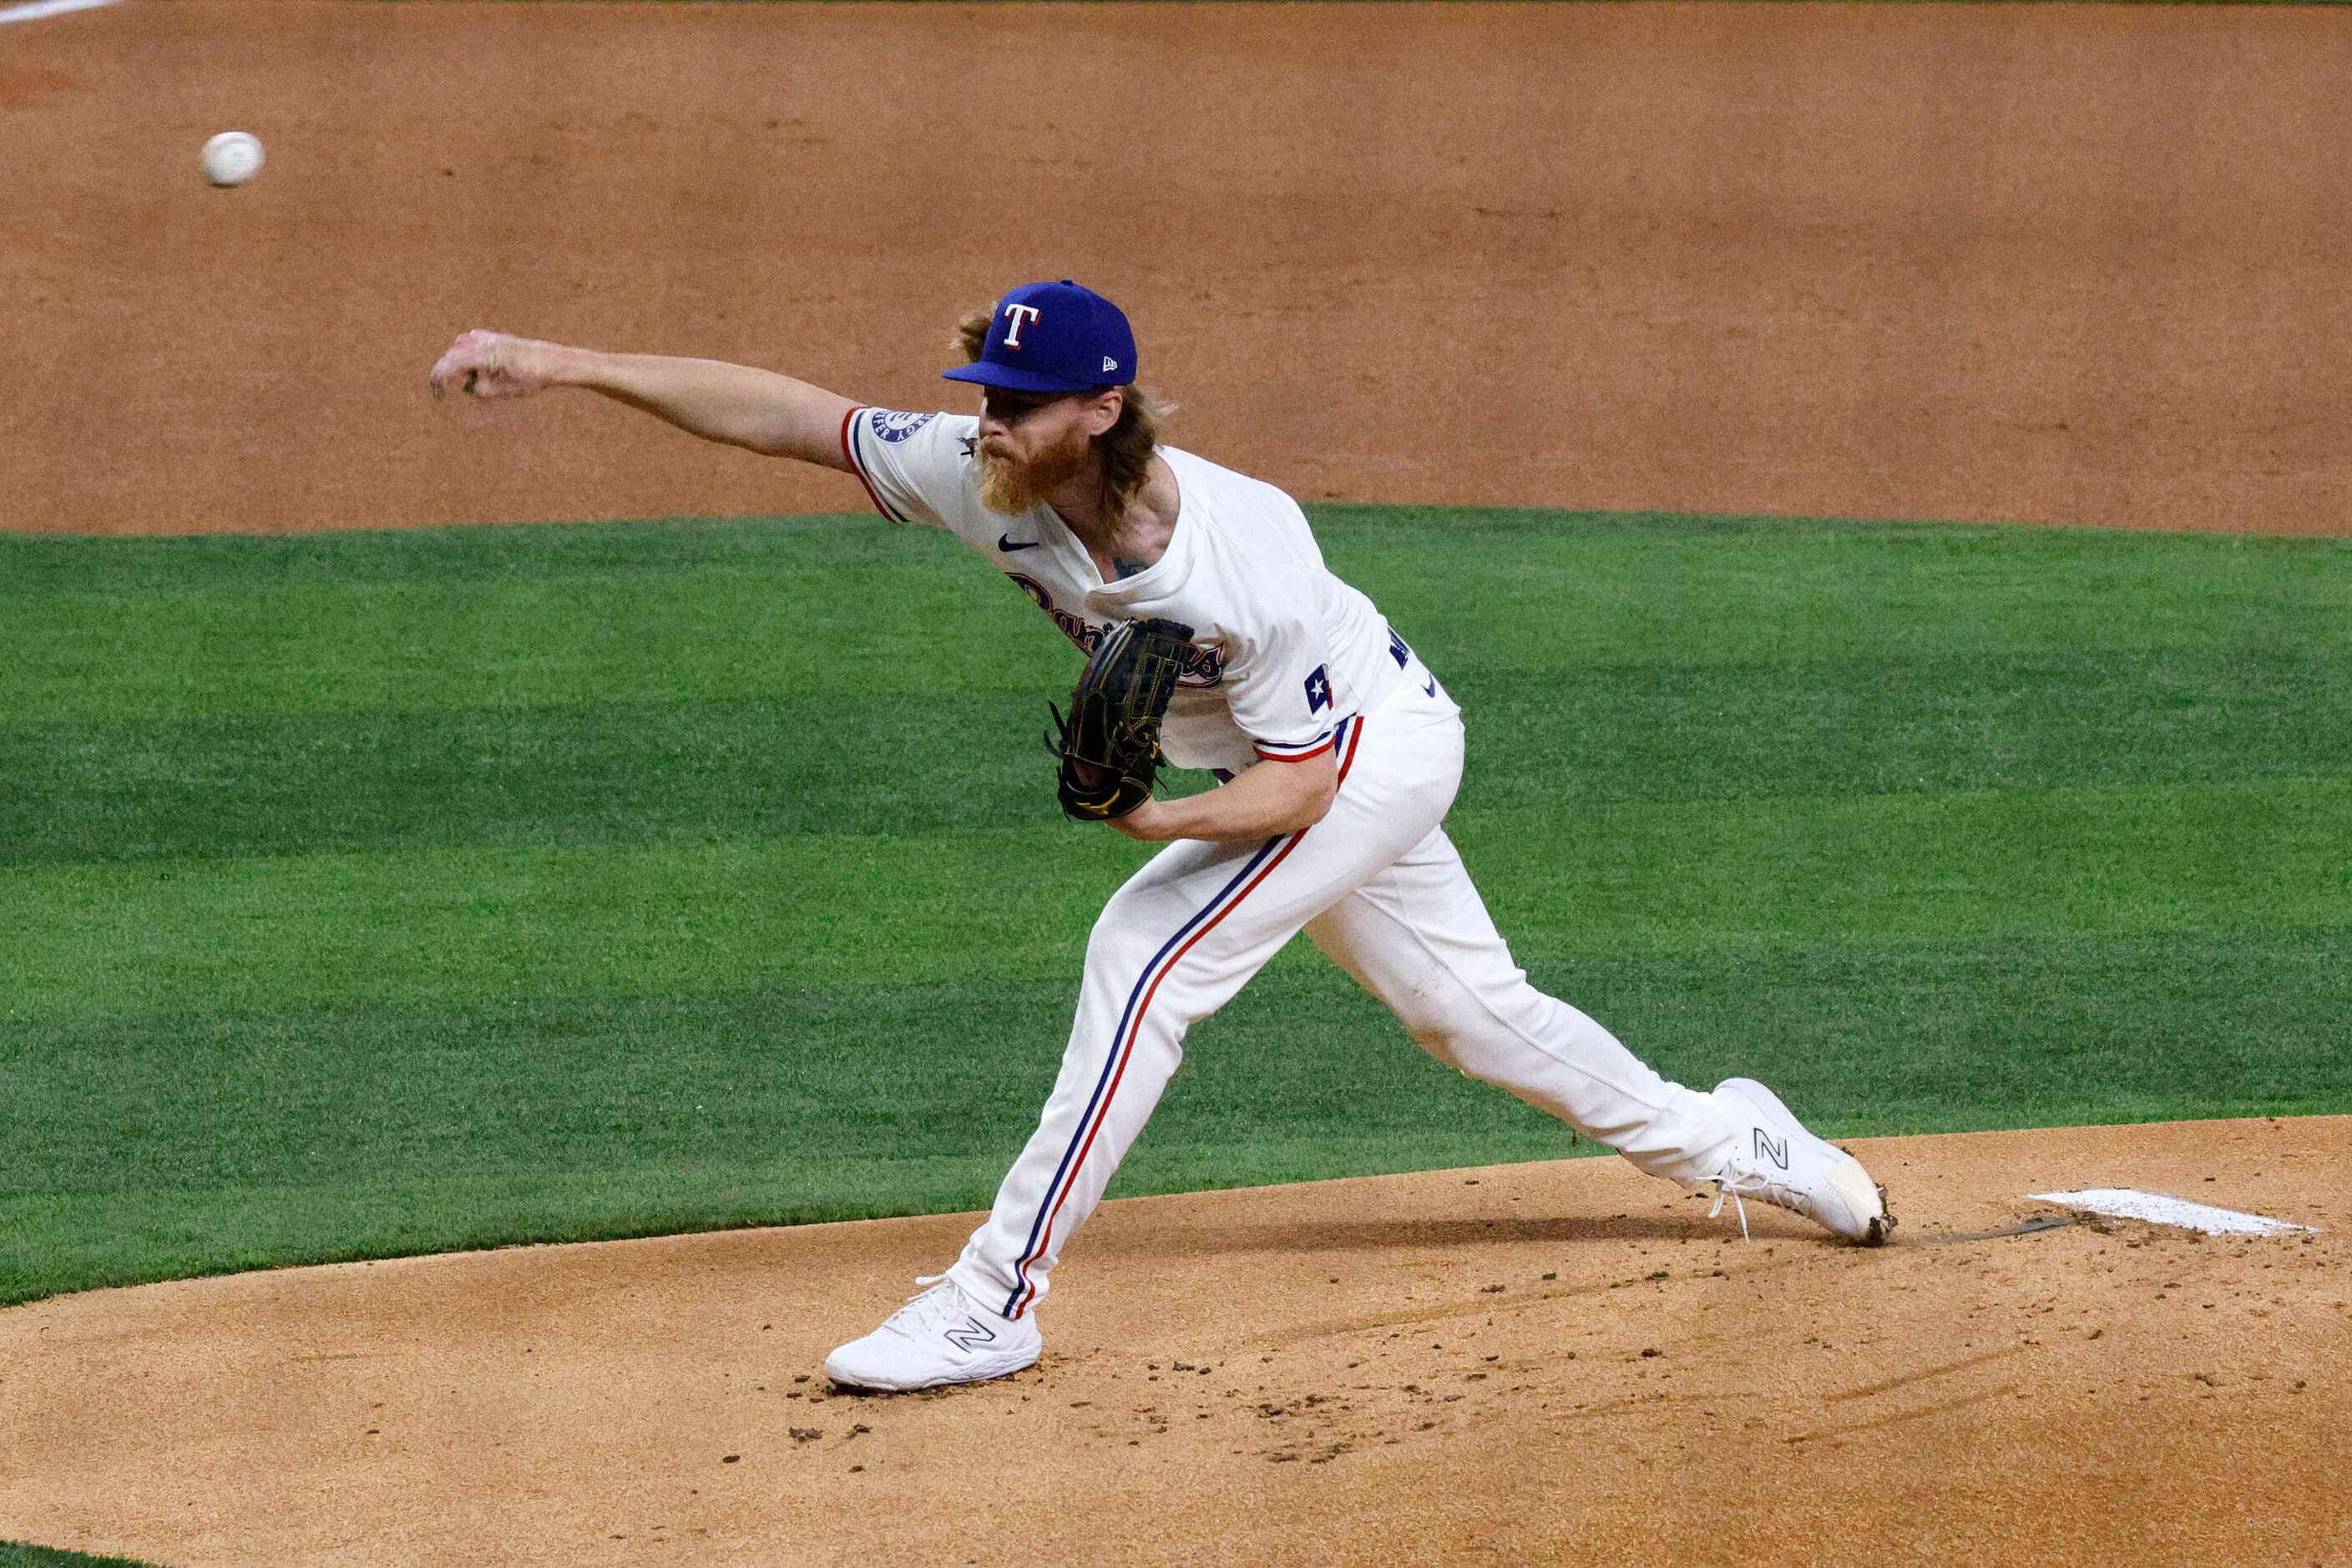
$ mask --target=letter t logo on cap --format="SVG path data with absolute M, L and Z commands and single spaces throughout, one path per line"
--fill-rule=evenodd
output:
M 942 373 L 945 379 L 1034 394 L 1063 395 L 1088 393 L 1136 381 L 1139 366 L 1131 327 L 1118 306 L 1091 290 L 1065 279 L 1027 284 L 1004 292 L 992 305 L 980 354 L 971 363 Z

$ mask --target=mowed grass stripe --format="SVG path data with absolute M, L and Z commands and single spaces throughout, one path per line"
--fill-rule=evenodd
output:
M 2325 925 L 2352 921 L 2352 889 L 2344 879 L 2345 845 L 2352 842 L 2352 782 L 2331 780 L 1923 797 L 1613 806 L 1564 819 L 1555 813 L 1468 814 L 1450 829 L 1475 868 L 1499 925 L 1520 944 L 1703 954 L 1780 942 L 2011 940 L 2038 932 L 2063 936 Z
M 984 1207 L 1050 1082 L 1066 1012 L 1054 988 L 985 977 L 953 985 L 608 997 L 536 996 L 457 1008 L 400 1006 L 252 1015 L 177 1013 L 35 1028 L 0 1089 L 20 1155 L 0 1194 L 0 1300 L 176 1274 L 487 1245 Z M 1536 980 L 1603 1018 L 1674 1077 L 1706 1085 L 1735 1070 L 1763 1072 L 1828 1135 L 2342 1110 L 2352 1103 L 2352 1066 L 2336 1042 L 2352 987 L 2340 957 L 2352 928 L 1958 943 L 1821 944 L 1685 956 L 1570 952 L 1529 961 Z M 1295 948 L 1188 1042 L 1188 1062 L 1113 1188 L 1123 1195 L 1579 1152 L 1549 1118 L 1435 1065 L 1377 1005 L 1309 952 Z
M 0 867 L 91 861 L 699 840 L 827 834 L 982 831 L 1057 821 L 1040 732 L 1045 692 L 1060 668 L 1045 658 L 1031 693 L 888 693 L 415 712 L 389 710 L 0 726 Z M 2336 649 L 2169 649 L 2021 657 L 1611 667 L 1570 679 L 1556 670 L 1492 670 L 1447 679 L 1471 715 L 1475 749 L 1468 804 L 1524 805 L 1885 794 L 2352 774 L 2352 658 Z
M 79 593 L 0 602 L 0 648 L 12 654 L 0 690 L 10 714 L 33 720 L 491 710 L 562 703 L 784 699 L 844 691 L 934 695 L 1000 689 L 1067 642 L 1009 585 L 941 536 L 901 529 L 890 534 L 904 559 L 881 566 L 774 561 L 768 571 L 632 571 L 619 575 L 480 580 L 458 576 L 394 584 L 328 582 L 238 591 Z M 854 526 L 842 542 L 865 542 L 874 531 Z
M 814 837 L 736 843 L 344 856 L 0 873 L 0 886 L 27 918 L 13 937 L 25 981 L 0 1003 L 0 1018 L 106 1017 L 195 998 L 217 1009 L 266 1009 L 284 1002 L 331 1005 L 593 991 L 626 994 L 790 983 L 814 990 L 884 975 L 913 984 L 982 969 L 1016 978 L 1049 968 L 1067 993 L 1092 914 L 1141 857 L 1110 833 L 1069 842 L 1076 826 L 1058 822 L 1013 835 Z
M 432 531 L 383 535 L 91 541 L 0 537 L 0 714 L 16 722 L 782 699 L 816 694 L 1034 691 L 1060 639 L 1024 600 L 952 540 L 870 518 Z M 1327 553 L 1454 680 L 1495 669 L 1780 662 L 1791 658 L 1897 658 L 2171 647 L 2342 648 L 2352 643 L 2352 546 L 2330 541 L 2251 541 L 2067 531 L 1727 521 L 1345 508 L 1317 510 Z
M 991 834 L 817 836 L 641 847 L 576 847 L 55 868 L 0 872 L 0 888 L 22 921 L 9 940 L 19 978 L 0 1005 L 6 1022 L 124 1016 L 193 997 L 222 1009 L 358 1005 L 586 991 L 622 994 L 785 983 L 816 988 L 888 978 L 917 985 L 979 973 L 1072 996 L 1093 912 L 1145 856 L 1124 839 L 1056 821 Z M 2352 922 L 2343 847 L 2352 841 L 2352 779 L 1987 794 L 1465 809 L 1450 826 L 1504 931 L 1523 955 L 1557 948 L 1706 953 L 1757 944 L 2143 932 Z

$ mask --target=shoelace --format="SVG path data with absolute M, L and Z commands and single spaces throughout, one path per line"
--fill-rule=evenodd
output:
M 948 1285 L 948 1276 L 916 1277 L 916 1283 L 923 1288 L 908 1299 L 906 1304 L 894 1313 L 887 1325 L 909 1337 L 918 1331 L 914 1324 L 929 1314 L 917 1310 L 926 1303 L 949 1294 L 952 1288 Z
M 1743 1243 L 1750 1240 L 1744 1204 L 1740 1196 L 1741 1190 L 1730 1178 L 1717 1178 L 1717 1193 L 1707 1216 L 1711 1220 L 1718 1217 L 1727 1197 L 1732 1201 L 1741 1228 Z
M 1741 1194 L 1759 1196 L 1761 1200 L 1811 1217 L 1813 1212 L 1803 1192 L 1795 1186 L 1770 1179 L 1760 1173 L 1751 1172 L 1744 1175 L 1717 1178 L 1718 1188 L 1717 1198 L 1709 1212 L 1710 1220 L 1718 1215 L 1727 1196 L 1734 1202 L 1741 1224 L 1743 1241 L 1750 1241 Z
M 1750 1240 L 1740 1194 L 1759 1196 L 1761 1200 L 1811 1217 L 1813 1211 L 1803 1191 L 1789 1184 L 1775 1181 L 1761 1173 L 1751 1172 L 1743 1175 L 1716 1178 L 1718 1187 L 1717 1198 L 1709 1212 L 1710 1220 L 1718 1215 L 1727 1196 L 1734 1202 L 1741 1224 L 1743 1241 Z

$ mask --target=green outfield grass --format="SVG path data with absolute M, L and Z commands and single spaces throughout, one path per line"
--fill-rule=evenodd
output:
M 144 1561 L 116 1557 L 95 1557 L 65 1551 L 0 1540 L 0 1568 L 151 1568 Z
M 1054 1077 L 1089 921 L 1143 850 L 1059 818 L 1038 733 L 1077 659 L 1041 615 L 953 542 L 863 518 L 179 541 L 0 540 L 0 1303 L 94 1286 L 296 1261 L 984 1205 Z M 1472 763 L 1453 828 L 1523 964 L 1685 1081 L 1752 1071 L 1836 1135 L 2351 1109 L 2352 544 L 2045 531 L 1336 507 L 1317 514 L 1332 563 L 1378 599 L 1466 707 Z M 1113 1190 L 1123 1194 L 1561 1155 L 1566 1132 L 1507 1097 L 1437 1068 L 1382 1012 L 1302 946 L 1191 1037 L 1187 1065 Z

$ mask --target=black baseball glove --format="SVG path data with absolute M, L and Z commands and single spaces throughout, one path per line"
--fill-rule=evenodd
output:
M 1129 814 L 1150 797 L 1160 757 L 1160 733 L 1193 629 L 1168 619 L 1118 623 L 1104 634 L 1073 691 L 1068 718 L 1048 702 L 1055 729 L 1045 736 L 1048 750 L 1060 757 L 1058 795 L 1066 815 L 1081 821 L 1104 821 Z

